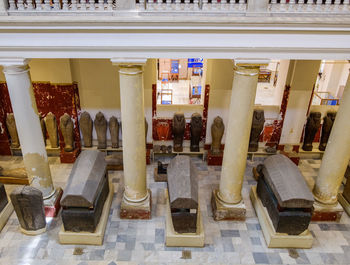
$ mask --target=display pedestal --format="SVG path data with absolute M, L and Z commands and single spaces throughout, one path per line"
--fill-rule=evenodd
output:
M 45 216 L 48 217 L 56 217 L 60 209 L 60 201 L 63 194 L 63 191 L 60 187 L 56 189 L 54 194 L 49 198 L 44 200 L 44 204 Z
M 245 221 L 246 212 L 246 208 L 243 199 L 240 203 L 231 205 L 232 204 L 226 204 L 221 201 L 217 196 L 218 190 L 213 190 L 212 195 L 211 202 L 213 214 L 213 217 L 215 221 L 228 220 Z
M 0 232 L 6 224 L 11 214 L 13 213 L 14 209 L 14 208 L 10 200 L 8 198 L 8 202 L 7 204 L 4 208 L 0 213 Z
M 148 193 L 149 195 L 144 201 L 135 203 L 127 201 L 123 196 L 121 204 L 120 213 L 120 218 L 123 219 L 150 219 L 151 217 L 152 197 L 151 190 L 148 189 Z
M 256 190 L 256 186 L 252 186 L 250 193 L 250 198 L 256 213 L 267 245 L 270 248 L 312 248 L 313 238 L 308 229 L 299 235 L 290 235 L 283 233 L 278 233 L 276 232 L 268 213 L 266 208 L 263 205 L 261 201 L 258 197 Z
M 166 193 L 167 208 L 166 212 L 166 246 L 171 247 L 204 247 L 204 232 L 202 220 L 200 212 L 200 208 L 198 204 L 197 221 L 197 229 L 196 233 L 177 233 L 174 229 L 173 222 L 172 222 L 170 206 L 169 202 L 168 193 Z
M 211 150 L 208 150 L 207 159 L 207 165 L 214 166 L 221 166 L 222 164 L 223 156 L 223 152 L 222 152 L 219 154 L 213 155 L 211 152 Z
M 109 180 L 109 193 L 106 199 L 99 222 L 94 233 L 88 232 L 79 232 L 65 231 L 63 224 L 59 233 L 59 242 L 62 244 L 68 244 L 91 245 L 102 245 L 104 237 L 106 227 L 109 215 L 111 204 L 113 199 L 114 191 L 114 185 Z
M 154 168 L 154 181 L 157 182 L 167 182 L 167 174 L 158 174 L 158 168 L 156 168 L 158 167 Z
M 61 150 L 60 155 L 60 162 L 63 163 L 74 163 L 77 158 L 79 155 L 81 150 L 77 148 L 71 152 L 67 152 L 63 150 Z
M 350 204 L 345 198 L 342 194 L 343 193 L 339 193 L 338 196 L 338 201 L 341 205 L 347 214 L 350 216 Z
M 41 234 L 45 232 L 46 232 L 46 225 L 44 228 L 32 231 L 33 230 L 26 230 L 21 227 L 20 226 L 20 230 L 23 234 L 33 236 Z
M 316 201 L 315 200 L 314 206 L 314 210 L 311 221 L 322 221 L 339 222 L 340 219 L 344 210 L 338 202 L 334 205 L 328 205 L 322 204 Z

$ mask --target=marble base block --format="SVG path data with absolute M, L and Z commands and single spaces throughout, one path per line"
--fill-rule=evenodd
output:
M 152 198 L 151 190 L 148 189 L 149 196 L 143 201 L 139 202 L 136 203 L 127 201 L 123 196 L 123 198 L 121 203 L 120 216 L 121 219 L 151 219 Z
M 213 214 L 214 221 L 229 220 L 245 221 L 246 212 L 246 208 L 243 199 L 240 203 L 231 205 L 232 204 L 226 204 L 221 201 L 217 196 L 218 190 L 213 190 L 212 195 L 211 202 Z
M 330 205 L 322 204 L 316 201 L 314 204 L 314 210 L 311 221 L 324 221 L 335 222 L 339 222 L 342 215 L 344 211 L 342 207 L 338 202 L 334 205 Z
M 267 245 L 270 248 L 312 248 L 313 238 L 309 230 L 305 230 L 304 232 L 299 235 L 289 235 L 285 233 L 277 233 L 275 230 L 266 208 L 263 205 L 261 201 L 258 197 L 256 189 L 256 186 L 252 186 L 250 193 L 250 198 L 256 213 Z
M 62 225 L 58 235 L 59 237 L 59 242 L 62 244 L 68 244 L 91 245 L 102 245 L 104 237 L 106 227 L 109 215 L 111 204 L 113 199 L 114 191 L 114 186 L 110 180 L 109 185 L 109 193 L 104 205 L 100 219 L 100 220 L 96 228 L 95 232 L 91 233 L 92 232 L 77 232 L 65 231 L 63 225 Z
M 9 200 L 5 207 L 4 208 L 0 213 L 0 232 L 6 224 L 11 214 L 13 213 L 14 209 L 14 208 L 10 200 Z
M 197 231 L 194 233 L 177 233 L 174 229 L 171 214 L 168 196 L 166 196 L 167 205 L 166 214 L 166 236 L 165 240 L 166 242 L 166 246 L 171 247 L 204 247 L 204 232 L 202 220 L 200 211 L 200 207 L 198 205 L 197 226 Z

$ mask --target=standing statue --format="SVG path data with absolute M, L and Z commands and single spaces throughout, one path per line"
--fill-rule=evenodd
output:
M 94 123 L 97 136 L 98 144 L 98 149 L 103 149 L 107 148 L 106 136 L 107 130 L 107 121 L 104 116 L 103 113 L 99 112 L 98 112 L 95 117 Z
M 74 139 L 73 132 L 74 126 L 70 116 L 66 113 L 64 115 L 60 117 L 60 129 L 64 140 L 65 148 L 64 146 L 64 151 L 68 152 L 72 152 L 74 148 Z
M 40 123 L 43 136 L 45 147 L 46 145 L 46 128 L 45 121 L 44 119 L 40 117 Z
M 146 116 L 145 118 L 145 143 L 147 146 L 147 139 L 148 127 L 148 123 L 146 119 Z
M 202 120 L 202 116 L 198 113 L 194 113 L 191 117 L 191 125 L 190 130 L 191 134 L 190 149 L 191 152 L 198 152 L 200 151 L 199 144 L 201 137 L 203 124 Z
M 175 113 L 173 119 L 173 129 L 172 129 L 174 140 L 174 151 L 177 152 L 182 152 L 183 150 L 183 141 L 185 129 L 186 124 L 184 114 L 182 113 Z
M 46 116 L 45 118 L 45 122 L 46 128 L 48 133 L 51 146 L 51 148 L 58 148 L 58 139 L 57 124 L 55 115 L 53 113 L 49 112 Z
M 211 127 L 212 142 L 211 147 L 211 152 L 213 155 L 217 155 L 221 154 L 221 142 L 224 132 L 225 127 L 223 121 L 221 117 L 217 116 L 214 120 L 214 121 Z
M 79 124 L 82 134 L 83 137 L 84 147 L 92 147 L 92 137 L 93 123 L 89 113 L 85 111 L 85 112 L 82 113 L 80 117 Z
M 265 119 L 264 114 L 264 110 L 254 110 L 250 135 L 249 147 L 248 151 L 250 152 L 254 152 L 258 151 L 258 144 L 260 136 L 261 133 L 264 127 Z
M 312 151 L 313 147 L 313 145 L 312 144 L 316 134 L 319 129 L 321 121 L 321 113 L 319 112 L 311 112 L 309 115 L 308 119 L 307 117 L 307 122 L 305 127 L 305 131 L 304 142 L 302 148 L 305 151 Z
M 333 125 L 334 121 L 336 117 L 336 112 L 327 112 L 327 115 L 324 117 L 323 122 L 321 134 L 321 138 L 319 148 L 320 151 L 325 151 L 326 147 Z
M 111 137 L 112 147 L 113 148 L 119 148 L 119 126 L 118 119 L 114 116 L 112 116 L 109 120 L 109 128 Z
M 11 147 L 14 148 L 18 148 L 20 145 L 17 131 L 14 114 L 13 113 L 9 113 L 8 115 L 7 113 L 6 122 L 7 128 L 10 135 L 11 141 Z

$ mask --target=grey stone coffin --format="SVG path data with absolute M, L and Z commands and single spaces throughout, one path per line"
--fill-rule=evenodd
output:
M 290 235 L 299 235 L 307 229 L 311 220 L 313 208 L 314 198 L 307 185 L 304 178 L 298 168 L 290 159 L 283 155 L 278 154 L 268 157 L 258 168 L 260 174 L 257 187 L 257 193 L 263 204 L 266 207 L 275 229 L 279 233 L 286 233 Z
M 4 185 L 5 184 L 0 183 L 0 213 L 1 213 L 3 209 L 4 209 L 8 202 L 8 200 Z
M 105 160 L 105 156 L 102 152 L 90 150 L 86 150 L 81 153 L 76 161 L 70 174 L 67 186 L 61 201 L 62 211 L 62 219 L 65 231 L 82 232 L 80 231 L 94 232 L 99 222 L 103 207 L 109 192 L 109 187 L 107 169 L 107 164 Z
M 195 233 L 197 229 L 198 200 L 198 186 L 196 176 L 196 170 L 189 156 L 177 156 L 172 159 L 167 168 L 169 198 L 171 213 L 174 229 L 177 233 Z

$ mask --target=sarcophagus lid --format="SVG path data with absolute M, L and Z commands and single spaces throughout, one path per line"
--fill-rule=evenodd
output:
M 168 181 L 168 185 L 170 205 L 171 208 L 184 209 L 198 209 L 198 186 L 196 178 L 195 168 L 189 156 L 182 156 L 178 155 L 173 159 L 171 161 L 167 168 Z
M 105 154 L 99 151 L 91 150 L 85 150 L 80 154 L 73 167 L 71 173 L 69 177 L 68 183 L 61 201 L 61 205 L 64 207 L 80 207 L 93 208 L 95 200 L 101 191 L 105 179 L 106 169 L 107 165 L 105 159 Z
M 275 196 L 277 200 L 280 207 L 293 208 L 308 208 L 312 207 L 314 202 L 314 198 L 307 185 L 304 178 L 301 173 L 298 167 L 287 157 L 279 154 L 268 157 L 264 162 L 261 168 L 261 172 L 265 180 L 268 184 Z

